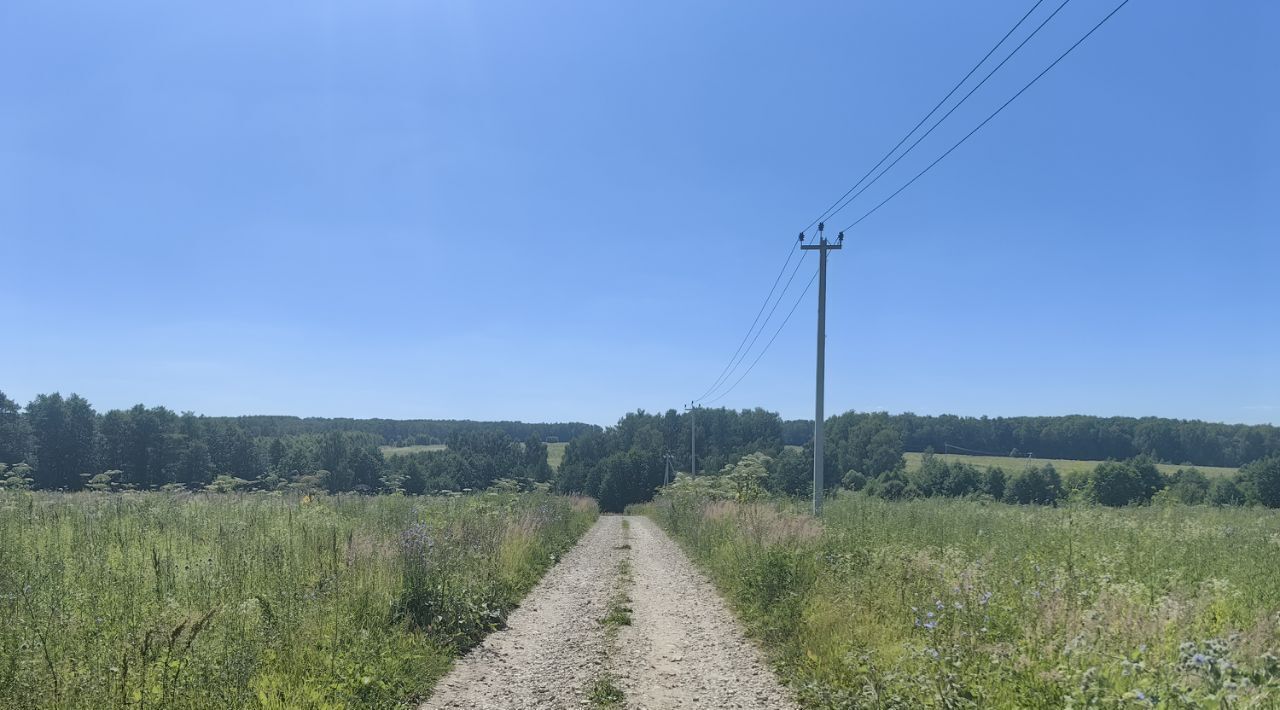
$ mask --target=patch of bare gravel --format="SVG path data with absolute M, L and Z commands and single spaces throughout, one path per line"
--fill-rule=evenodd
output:
M 630 591 L 633 624 L 620 630 L 611 665 L 625 693 L 628 707 L 647 710 L 674 708 L 712 708 L 746 710 L 786 710 L 798 707 L 777 680 L 759 649 L 746 639 L 740 626 L 707 578 L 695 567 L 679 547 L 654 522 L 643 516 L 628 516 L 634 581 Z

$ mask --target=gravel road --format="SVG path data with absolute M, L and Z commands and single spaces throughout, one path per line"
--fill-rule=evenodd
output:
M 454 666 L 422 709 L 563 709 L 592 707 L 591 688 L 605 676 L 624 692 L 626 708 L 657 710 L 669 708 L 792 709 L 796 707 L 767 666 L 761 653 L 745 637 L 718 594 L 673 541 L 646 517 L 603 516 L 583 538 L 543 579 L 509 618 L 507 629 L 493 634 Z M 621 583 L 631 601 L 632 623 L 609 635 L 601 622 Z M 630 560 L 630 582 L 620 582 L 619 562 Z

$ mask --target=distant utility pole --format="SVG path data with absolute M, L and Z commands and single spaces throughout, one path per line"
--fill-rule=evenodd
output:
M 814 467 L 813 512 L 814 516 L 820 516 L 822 511 L 824 479 L 824 401 L 825 345 L 826 278 L 828 251 L 841 249 L 844 237 L 843 232 L 839 233 L 837 243 L 829 244 L 823 235 L 824 223 L 820 222 L 818 226 L 819 240 L 818 244 L 803 244 L 805 237 L 803 231 L 799 236 L 802 250 L 819 250 L 819 268 L 818 314 L 817 329 L 816 384 L 814 441 Z
M 684 408 L 690 413 L 691 423 L 691 475 L 695 477 L 697 473 L 696 462 L 696 412 L 699 407 L 692 403 Z
M 665 468 L 664 473 L 664 486 L 669 485 L 672 473 L 675 469 L 674 457 L 670 450 L 664 453 Z

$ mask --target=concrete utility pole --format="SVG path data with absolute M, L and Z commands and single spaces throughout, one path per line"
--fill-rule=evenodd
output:
M 819 244 L 801 244 L 801 250 L 819 250 L 819 275 L 816 374 L 815 422 L 814 433 L 814 468 L 813 513 L 815 517 L 821 515 L 822 510 L 824 479 L 824 401 L 825 345 L 826 278 L 828 251 L 841 249 L 844 236 L 843 231 L 839 233 L 837 243 L 829 244 L 823 235 L 824 224 L 820 222 L 818 226 Z M 802 243 L 805 235 L 801 233 L 799 238 Z
M 686 411 L 690 412 L 691 424 L 691 475 L 695 477 L 697 473 L 696 462 L 696 412 L 699 407 L 695 405 L 691 401 L 690 405 L 685 407 Z

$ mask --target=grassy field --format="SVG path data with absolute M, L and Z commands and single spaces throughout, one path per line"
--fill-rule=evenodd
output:
M 224 495 L 0 493 L 0 708 L 405 708 L 425 696 L 457 656 L 493 628 L 563 551 L 570 547 L 596 516 L 594 502 L 539 494 L 428 498 L 348 496 L 295 499 L 267 494 Z
M 646 508 L 706 568 L 808 708 L 1062 708 L 1067 707 L 1280 708 L 1280 583 L 1280 514 L 1265 509 L 1174 506 L 1115 509 L 1079 506 L 1054 508 L 936 499 L 892 503 L 848 493 L 831 502 L 821 524 L 787 504 L 737 504 L 686 491 L 670 493 Z
M 558 470 L 564 458 L 567 442 L 547 443 L 548 455 L 548 462 L 553 470 Z
M 437 445 L 417 445 L 396 447 L 392 446 L 386 446 L 380 447 L 384 456 L 406 455 L 426 451 L 439 451 L 447 449 L 444 444 Z M 546 444 L 548 452 L 548 462 L 553 470 L 558 470 L 560 465 L 563 460 L 567 442 L 555 442 Z
M 1038 466 L 1052 464 L 1063 477 L 1073 471 L 1092 471 L 1101 461 L 1093 461 L 1056 459 L 1024 458 L 952 454 L 934 454 L 946 462 L 964 462 L 980 467 L 997 466 L 1003 468 L 1008 473 L 1019 471 L 1031 465 Z M 1207 476 L 1233 476 L 1238 470 L 1234 468 L 1194 466 Z M 919 470 L 922 453 L 908 452 L 904 454 L 908 471 Z M 1156 464 L 1162 473 L 1171 474 L 1181 468 L 1191 467 L 1186 465 Z

